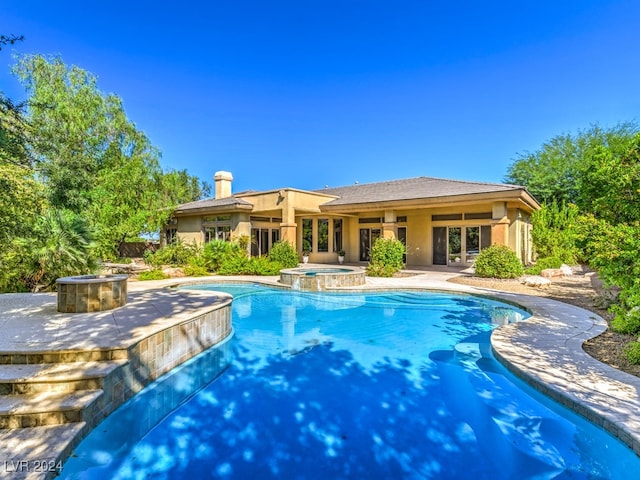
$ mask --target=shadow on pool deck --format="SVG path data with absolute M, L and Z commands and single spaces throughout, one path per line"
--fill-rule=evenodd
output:
M 518 304 L 532 312 L 532 317 L 523 322 L 502 327 L 492 334 L 492 345 L 496 357 L 510 369 L 535 387 L 609 431 L 640 455 L 640 379 L 614 369 L 591 358 L 581 348 L 582 342 L 606 330 L 604 319 L 586 310 L 545 298 L 506 293 L 451 283 L 446 280 L 460 273 L 460 269 L 448 267 L 408 271 L 409 276 L 394 278 L 367 278 L 366 289 L 432 289 L 479 294 Z M 217 276 L 144 282 L 129 281 L 130 304 L 117 310 L 87 314 L 57 314 L 55 294 L 0 294 L 0 328 L 3 334 L 0 340 L 0 353 L 25 354 L 42 350 L 113 348 L 138 342 L 148 334 L 148 328 L 164 328 L 209 307 L 221 298 L 215 294 L 165 288 L 176 284 L 241 281 L 279 286 L 278 277 L 224 277 Z M 0 461 L 18 462 L 58 458 L 79 433 L 77 426 L 67 424 L 57 426 L 0 430 Z M 13 470 L 10 478 L 45 478 L 46 474 L 35 476 Z

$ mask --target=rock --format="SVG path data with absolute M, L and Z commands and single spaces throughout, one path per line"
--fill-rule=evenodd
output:
M 569 276 L 573 275 L 573 268 L 565 264 L 562 264 L 560 268 L 560 269 L 563 273 L 565 276 Z
M 561 277 L 569 276 L 573 275 L 573 271 L 571 267 L 563 263 L 560 268 L 553 268 L 545 269 L 541 271 L 540 275 L 546 278 Z
M 526 276 L 522 278 L 521 283 L 525 285 L 530 287 L 541 288 L 549 287 L 551 281 L 547 278 L 540 276 L 534 275 L 536 276 Z
M 545 269 L 541 271 L 540 276 L 547 278 L 560 277 L 566 276 L 560 268 L 555 269 L 553 268 L 548 268 L 550 269 Z
M 168 267 L 170 268 L 166 268 L 162 269 L 162 273 L 167 276 L 173 278 L 178 278 L 183 277 L 185 276 L 184 272 L 182 268 L 174 267 Z

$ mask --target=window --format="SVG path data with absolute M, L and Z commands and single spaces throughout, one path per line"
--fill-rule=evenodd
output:
M 214 240 L 229 241 L 231 240 L 231 227 L 228 225 L 223 225 L 221 226 L 205 226 L 203 230 L 204 236 L 204 242 L 206 243 Z
M 432 221 L 443 221 L 458 220 L 462 220 L 462 215 L 461 213 L 459 214 L 446 214 L 432 215 Z
M 478 213 L 465 213 L 463 217 L 467 220 L 488 219 L 492 219 L 492 212 L 482 212 Z
M 202 217 L 202 224 L 203 238 L 205 243 L 215 240 L 227 241 L 231 240 L 231 215 L 220 215 L 218 216 L 208 216 Z
M 461 262 L 462 248 L 462 244 L 461 227 L 448 227 L 448 244 L 449 264 L 457 264 Z
M 407 221 L 407 216 L 399 216 L 396 218 L 396 222 L 399 223 L 406 223 Z
M 343 246 L 342 227 L 343 223 L 342 219 L 334 219 L 333 224 L 333 248 L 334 252 L 337 252 L 343 250 Z
M 218 216 L 206 216 L 202 217 L 202 220 L 203 224 L 213 223 L 224 222 L 230 222 L 232 216 L 228 215 L 220 215 Z
M 329 252 L 329 219 L 318 219 L 317 252 Z
M 480 227 L 465 227 L 466 255 L 466 261 L 469 262 L 475 260 L 480 250 Z
M 312 248 L 313 236 L 313 223 L 312 219 L 302 219 L 302 233 L 303 251 L 311 252 Z
M 373 228 L 374 229 L 364 228 L 360 228 L 360 238 L 359 255 L 360 261 L 370 261 L 370 251 L 376 240 L 381 237 L 381 229 Z
M 360 224 L 375 223 L 381 223 L 381 218 L 379 217 L 368 217 L 364 218 L 359 218 L 358 220 Z
M 273 244 L 279 240 L 280 233 L 279 229 L 259 228 L 251 228 L 251 256 L 255 257 L 267 255 Z

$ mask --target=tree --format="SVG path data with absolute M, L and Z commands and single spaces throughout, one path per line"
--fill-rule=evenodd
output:
M 88 194 L 94 185 L 94 180 L 103 157 L 110 152 L 109 147 L 120 133 L 112 122 L 113 109 L 108 108 L 115 103 L 111 98 L 105 98 L 97 89 L 96 78 L 78 67 L 67 68 L 59 57 L 48 58 L 38 55 L 29 55 L 21 58 L 13 70 L 30 94 L 28 115 L 33 134 L 30 139 L 30 148 L 41 167 L 40 171 L 47 186 L 51 203 L 58 208 L 65 208 L 78 213 L 86 209 L 90 199 Z
M 40 175 L 47 188 L 49 201 L 55 209 L 66 209 L 87 217 L 96 233 L 99 254 L 104 258 L 116 255 L 118 244 L 128 238 L 155 231 L 166 222 L 171 211 L 177 204 L 198 199 L 208 187 L 182 171 L 164 173 L 159 163 L 160 153 L 145 135 L 126 116 L 121 99 L 114 94 L 104 94 L 98 90 L 96 77 L 76 66 L 67 67 L 59 57 L 46 58 L 39 55 L 24 56 L 13 69 L 30 94 L 28 116 L 32 131 L 29 148 L 38 163 Z
M 36 181 L 31 170 L 25 167 L 11 164 L 3 164 L 0 160 L 0 243 L 5 242 L 12 237 L 27 235 L 31 230 L 37 216 L 46 206 L 44 191 L 41 184 Z
M 533 212 L 531 217 L 533 228 L 531 234 L 537 256 L 541 259 L 555 257 L 562 262 L 573 264 L 580 255 L 578 243 L 577 219 L 579 214 L 578 209 L 574 204 L 559 204 L 554 199 L 552 202 L 542 205 L 541 209 Z
M 20 41 L 24 40 L 24 36 L 20 35 L 6 35 L 2 34 L 4 35 L 0 35 L 0 51 L 4 45 L 12 45 L 19 41 Z
M 577 184 L 578 188 L 578 201 L 583 211 L 592 213 L 596 218 L 602 219 L 613 225 L 640 221 L 640 132 L 633 136 L 620 138 L 616 145 L 600 146 L 588 152 L 580 165 Z
M 26 165 L 28 159 L 26 145 L 26 132 L 28 127 L 24 119 L 23 114 L 24 104 L 17 104 L 0 92 L 0 165 L 11 163 L 18 165 Z M 9 35 L 0 35 L 0 51 L 4 45 L 13 43 L 23 40 L 23 36 Z
M 574 203 L 581 207 L 580 203 L 584 198 L 580 190 L 583 186 L 580 182 L 580 176 L 584 171 L 584 165 L 587 158 L 599 151 L 618 151 L 626 145 L 640 130 L 636 123 L 626 122 L 609 129 L 602 128 L 596 125 L 585 131 L 580 131 L 575 135 L 559 135 L 544 144 L 537 152 L 523 154 L 510 165 L 504 180 L 508 183 L 523 185 L 542 203 L 549 203 L 555 200 L 560 204 L 565 203 Z

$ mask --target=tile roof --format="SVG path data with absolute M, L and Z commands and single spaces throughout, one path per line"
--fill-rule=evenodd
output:
M 339 198 L 326 203 L 322 206 L 331 206 L 390 201 L 422 199 L 450 196 L 525 190 L 523 186 L 504 184 L 473 182 L 425 177 L 418 177 L 407 179 L 395 180 L 382 182 L 321 189 L 315 192 L 338 196 Z

